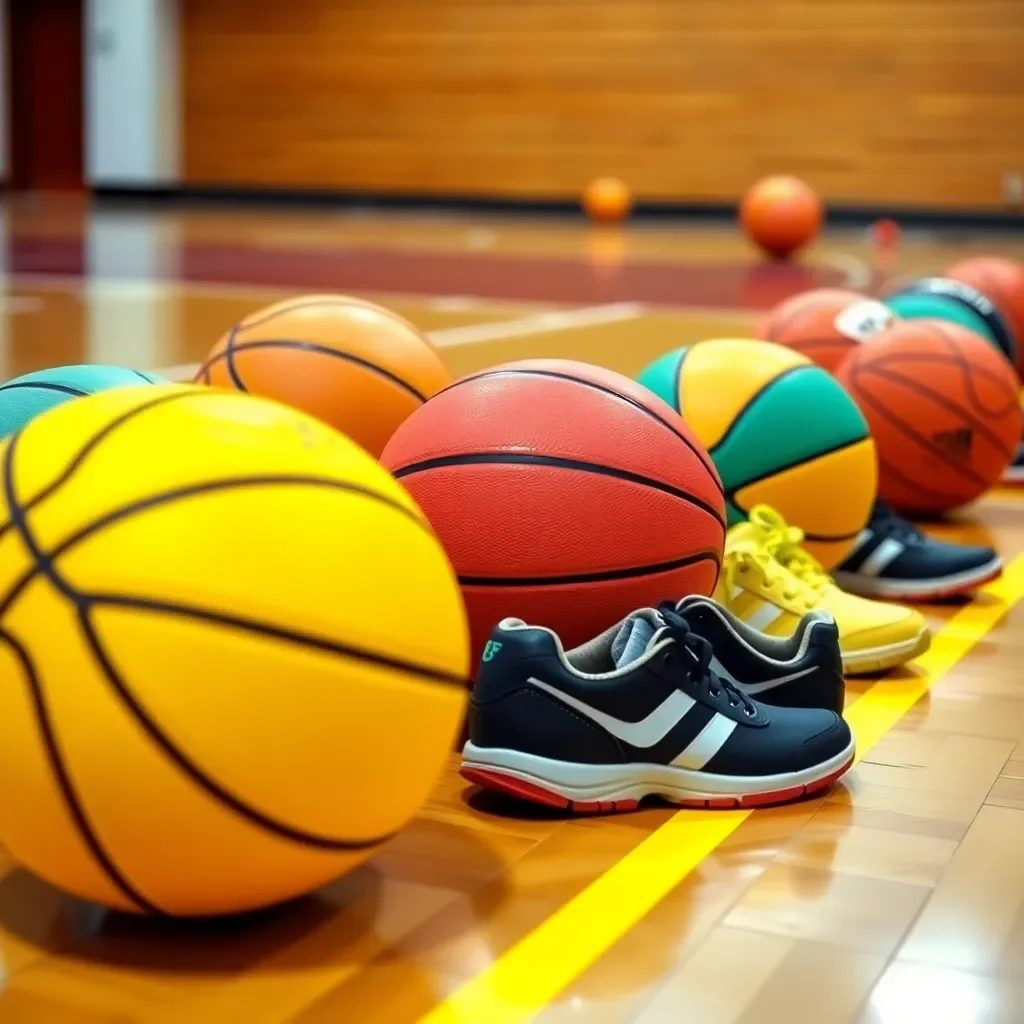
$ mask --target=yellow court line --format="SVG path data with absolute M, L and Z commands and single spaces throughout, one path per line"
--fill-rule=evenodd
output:
M 681 810 L 518 943 L 420 1019 L 419 1024 L 523 1024 L 534 1017 L 645 916 L 755 811 L 703 811 Z M 959 662 L 1024 594 L 1024 554 L 1010 564 L 1000 579 L 982 588 L 975 600 L 954 614 L 934 636 L 930 650 L 914 661 L 918 671 L 911 680 L 879 680 L 847 709 L 845 715 L 857 737 L 857 761 L 863 757 L 937 681 Z

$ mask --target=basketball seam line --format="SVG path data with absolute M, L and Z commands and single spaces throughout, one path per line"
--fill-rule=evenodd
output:
M 718 441 L 708 449 L 711 456 L 725 444 L 738 426 L 743 418 L 772 385 L 798 372 L 810 369 L 821 369 L 809 360 L 796 366 L 789 367 L 772 377 L 763 384 L 747 400 L 735 414 L 726 431 Z
M 256 318 L 242 320 L 236 327 L 242 330 L 261 326 L 279 317 L 284 316 L 303 309 L 324 306 L 364 306 L 369 304 L 357 298 L 348 296 L 328 296 L 314 299 L 309 299 L 298 297 L 288 304 Z
M 869 370 L 875 367 L 890 368 L 891 364 L 936 364 L 945 366 L 954 365 L 960 365 L 958 361 L 952 360 L 947 356 L 924 353 L 905 354 L 895 353 L 888 356 L 881 356 L 873 360 L 862 369 Z M 972 376 L 976 374 L 984 378 L 990 383 L 999 387 L 1003 382 L 998 375 L 984 367 L 972 367 L 966 368 L 960 367 L 968 370 Z M 1015 392 L 1011 398 L 1006 398 L 1006 411 L 1018 403 L 1018 396 Z M 998 414 L 993 411 L 992 415 Z
M 52 566 L 53 562 L 93 534 L 127 516 L 198 495 L 247 487 L 292 485 L 330 488 L 377 500 L 413 521 L 433 538 L 433 534 L 418 516 L 398 503 L 369 489 L 328 478 L 297 476 L 261 476 L 209 481 L 156 494 L 110 511 L 82 527 L 61 541 L 48 552 L 39 551 L 40 560 Z M 160 607 L 166 611 L 177 607 L 183 614 L 198 618 L 209 618 L 214 621 L 329 653 L 403 671 L 434 683 L 465 688 L 467 679 L 436 669 L 331 640 L 212 610 L 160 601 Z M 46 570 L 37 565 L 24 573 L 0 600 L 0 617 L 4 616 L 30 582 Z M 70 596 L 91 601 L 102 597 L 104 603 L 115 603 L 116 595 L 80 594 L 68 585 L 63 590 Z M 124 600 L 130 603 L 145 602 L 146 599 L 125 595 Z
M 986 487 L 990 486 L 966 466 L 956 461 L 947 453 L 916 431 L 902 420 L 892 415 L 887 407 L 868 392 L 861 392 L 856 383 L 856 373 L 854 373 L 852 383 L 860 400 L 870 406 L 884 419 L 897 429 L 919 443 L 931 455 L 976 484 Z
M 837 444 L 790 463 L 780 466 L 731 486 L 726 491 L 725 499 L 740 507 L 735 499 L 737 492 L 762 481 L 789 471 L 807 463 L 820 459 L 871 440 L 870 434 L 866 434 L 862 437 Z M 849 536 L 856 535 L 857 531 Z
M 238 330 L 238 326 L 234 325 L 229 331 L 223 355 L 226 367 L 232 382 L 237 389 L 247 393 L 248 389 L 237 370 L 234 359 L 234 343 Z M 208 363 L 207 369 L 214 360 L 212 358 Z
M 198 783 L 201 788 L 254 824 L 261 825 L 270 833 L 316 848 L 338 850 L 364 849 L 384 841 L 387 837 L 363 841 L 340 841 L 312 835 L 275 821 L 231 794 L 181 753 L 148 716 L 121 680 L 109 658 L 102 649 L 89 618 L 89 603 L 128 603 L 119 598 L 97 600 L 89 595 L 77 593 L 61 576 L 52 563 L 53 554 L 47 555 L 37 545 L 27 520 L 25 508 L 18 506 L 14 492 L 13 475 L 13 457 L 18 437 L 16 433 L 8 445 L 3 459 L 3 482 L 4 494 L 18 535 L 36 563 L 36 568 L 67 598 L 76 606 L 80 626 L 101 670 L 139 724 L 179 768 Z M 154 905 L 144 901 L 137 904 L 146 908 Z M 60 784 L 60 771 L 53 765 Z M 81 820 L 89 825 L 83 811 Z M 115 882 L 120 873 L 110 876 Z M 98 839 L 93 835 L 93 840 L 98 848 Z
M 813 533 L 800 528 L 805 540 L 822 543 L 834 543 L 853 539 L 860 533 L 860 529 L 855 530 L 848 533 L 840 534 L 823 534 Z M 732 498 L 731 503 L 745 518 L 749 518 L 749 510 Z
M 224 350 L 211 356 L 195 373 L 194 380 L 204 373 L 208 373 L 213 366 L 222 361 L 226 362 L 229 373 L 239 390 L 247 390 L 238 373 L 233 357 L 247 350 L 270 348 L 302 350 L 342 360 L 373 372 L 406 391 L 421 403 L 427 402 L 427 396 L 396 374 L 361 357 L 312 342 L 295 339 L 269 339 L 235 342 L 237 327 L 229 333 L 228 342 Z
M 46 755 L 70 817 L 83 842 L 106 877 L 123 896 L 140 909 L 155 915 L 165 915 L 164 911 L 145 898 L 121 872 L 103 846 L 87 817 L 61 753 L 46 702 L 45 694 L 36 669 L 27 651 L 18 639 L 0 627 L 0 640 L 12 650 L 21 665 L 31 693 L 34 716 L 41 736 Z
M 976 410 L 963 410 L 950 401 L 943 395 L 923 384 L 894 370 L 869 364 L 866 368 L 859 368 L 858 373 L 871 374 L 904 386 L 931 400 L 948 411 L 954 413 L 966 413 L 967 425 L 973 426 L 977 433 L 986 438 L 992 446 L 1009 458 L 1016 454 L 1016 443 L 1010 450 L 1004 447 L 1000 438 L 992 432 L 980 417 Z M 1013 406 L 1008 406 L 1000 414 L 994 411 L 987 414 L 993 417 L 1004 416 L 1018 405 L 1016 399 Z
M 928 329 L 937 333 L 943 341 L 952 361 L 958 365 L 962 372 L 971 395 L 972 401 L 977 408 L 983 404 L 979 401 L 973 378 L 973 370 L 970 363 L 966 360 L 957 348 L 954 336 L 951 336 L 945 324 L 941 322 L 933 322 Z M 1019 399 L 1019 393 L 1013 393 L 1007 401 L 1007 406 Z
M 945 502 L 962 503 L 962 499 L 957 496 L 933 489 L 910 478 L 897 467 L 879 455 L 879 466 L 885 468 L 888 474 L 899 479 L 909 490 L 933 496 Z
M 11 382 L 0 386 L 0 391 L 19 389 L 38 389 L 58 392 L 76 397 L 85 397 L 90 393 L 73 387 L 45 381 L 27 381 L 23 382 Z
M 721 558 L 717 551 L 709 549 L 687 557 L 661 563 L 656 563 L 625 569 L 551 577 L 499 577 L 458 575 L 460 584 L 469 586 L 534 587 L 568 585 L 579 583 L 601 582 L 628 579 L 668 572 L 704 561 L 711 561 L 720 569 Z
M 673 377 L 672 405 L 681 417 L 683 414 L 682 388 L 683 378 L 682 376 L 684 363 L 693 346 L 689 346 L 683 348 L 677 361 Z
M 417 473 L 463 465 L 485 464 L 506 465 L 539 465 L 553 468 L 573 470 L 607 476 L 642 485 L 678 498 L 706 513 L 725 530 L 726 526 L 725 517 L 718 513 L 709 503 L 670 484 L 629 471 L 576 459 L 522 452 L 505 452 L 501 453 L 467 453 L 424 460 L 393 470 L 393 475 L 399 480 Z
M 539 369 L 521 369 L 509 368 L 500 370 L 487 370 L 461 378 L 439 391 L 435 397 L 445 392 L 453 390 L 461 385 L 487 377 L 505 374 L 511 375 L 538 376 L 568 381 L 587 387 L 625 402 L 655 421 L 684 443 L 697 457 L 703 466 L 709 471 L 716 486 L 724 495 L 717 469 L 709 455 L 693 444 L 685 435 L 663 419 L 655 412 L 629 396 L 588 380 L 555 371 Z
M 161 395 L 143 404 L 135 406 L 106 424 L 84 443 L 78 451 L 68 462 L 63 472 L 24 503 L 22 507 L 25 512 L 31 511 L 41 502 L 52 495 L 73 476 L 89 456 L 107 436 L 120 426 L 144 412 L 168 402 L 191 397 L 208 396 L 211 392 L 198 390 L 183 390 Z M 0 526 L 0 539 L 12 528 L 13 524 L 10 520 Z M 23 428 L 10 438 L 11 447 L 26 428 Z

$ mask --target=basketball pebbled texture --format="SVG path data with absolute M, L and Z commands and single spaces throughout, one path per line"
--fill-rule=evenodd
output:
M 397 430 L 381 458 L 415 498 L 441 539 L 458 573 L 470 618 L 474 649 L 478 654 L 496 622 L 510 614 L 557 630 L 568 645 L 584 641 L 637 607 L 689 593 L 711 593 L 717 579 L 724 540 L 725 512 L 720 480 L 706 452 L 677 414 L 645 389 L 617 373 L 579 362 L 539 359 L 506 364 L 462 379 L 435 396 Z
M 947 321 L 922 319 L 898 323 L 868 345 L 851 353 L 838 375 L 869 420 L 879 456 L 879 494 L 906 513 L 934 514 L 967 504 L 993 486 L 1014 457 L 1023 421 L 1018 401 L 1018 383 L 1012 367 L 995 347 L 978 335 Z

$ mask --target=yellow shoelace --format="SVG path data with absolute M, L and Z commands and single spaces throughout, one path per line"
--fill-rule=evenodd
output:
M 739 538 L 730 544 L 726 564 L 726 578 L 731 588 L 736 573 L 746 571 L 752 563 L 756 565 L 768 586 L 778 588 L 786 601 L 801 600 L 808 609 L 817 605 L 830 579 L 816 559 L 800 547 L 804 537 L 803 531 L 786 523 L 780 514 L 767 505 L 758 505 L 751 510 L 748 523 L 738 528 Z

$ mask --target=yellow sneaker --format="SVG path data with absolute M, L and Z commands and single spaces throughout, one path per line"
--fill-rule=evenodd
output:
M 723 571 L 715 596 L 742 620 L 770 635 L 791 636 L 804 613 L 815 608 L 831 612 L 838 626 L 844 670 L 847 674 L 880 672 L 905 662 L 929 649 L 930 635 L 924 618 L 917 611 L 895 604 L 860 598 L 840 590 L 815 559 L 800 547 L 803 531 L 788 525 L 778 513 L 764 504 L 753 507 L 748 522 L 735 525 L 727 533 Z

